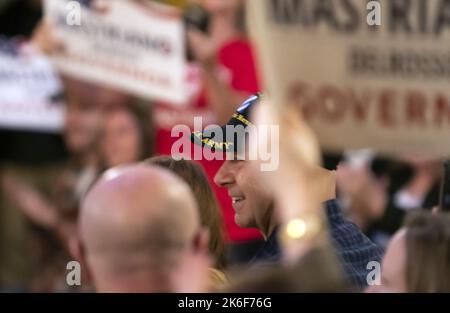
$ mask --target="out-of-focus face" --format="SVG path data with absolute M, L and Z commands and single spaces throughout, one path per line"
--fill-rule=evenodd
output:
M 251 163 L 257 161 L 241 160 L 226 160 L 217 173 L 214 180 L 217 185 L 227 188 L 229 195 L 232 199 L 233 205 L 235 212 L 235 221 L 238 226 L 245 228 L 250 228 L 255 227 L 262 230 L 267 226 L 269 221 L 272 217 L 273 205 L 273 198 L 266 185 L 263 185 L 262 180 L 260 176 L 260 172 L 254 170 Z
M 139 129 L 136 121 L 132 114 L 124 109 L 116 109 L 106 114 L 103 129 L 103 135 L 101 144 L 102 154 L 107 166 L 111 167 L 119 165 L 132 163 L 138 161 L 141 154 L 141 141 Z
M 381 285 L 369 288 L 368 292 L 393 292 L 402 293 L 407 292 L 406 273 L 406 243 L 405 239 L 406 235 L 406 229 L 401 229 L 391 240 L 388 246 L 382 262 L 381 275 Z
M 100 105 L 99 105 L 88 100 L 88 97 L 75 97 L 69 96 L 67 103 L 67 108 L 65 118 L 64 136 L 67 147 L 70 152 L 74 154 L 80 154 L 88 151 L 95 147 L 98 141 L 100 133 L 102 121 L 102 111 Z
M 231 12 L 236 12 L 239 8 L 241 5 L 241 0 L 202 0 L 198 1 L 199 0 L 193 2 L 200 2 L 204 9 L 207 11 L 211 14 L 221 14 Z

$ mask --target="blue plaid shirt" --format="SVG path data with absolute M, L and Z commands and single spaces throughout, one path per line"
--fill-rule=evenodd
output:
M 350 282 L 361 289 L 367 286 L 367 282 L 366 278 L 370 271 L 367 267 L 368 263 L 372 261 L 381 262 L 383 251 L 366 237 L 357 226 L 344 218 L 338 203 L 336 200 L 331 200 L 324 203 L 330 228 L 331 241 L 336 250 L 337 254 L 341 261 L 345 273 Z M 282 252 L 278 243 L 276 230 L 271 235 L 252 260 L 252 262 L 275 262 L 279 260 Z

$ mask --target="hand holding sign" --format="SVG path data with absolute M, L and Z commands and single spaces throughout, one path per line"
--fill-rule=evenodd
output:
M 212 39 L 202 32 L 192 28 L 189 28 L 187 34 L 188 35 L 189 47 L 195 60 L 199 62 L 207 68 L 212 68 L 216 63 L 217 45 Z
M 59 52 L 63 51 L 64 47 L 63 42 L 56 38 L 52 29 L 50 25 L 47 20 L 42 20 L 35 29 L 32 36 L 31 43 L 35 45 L 42 53 L 50 55 Z

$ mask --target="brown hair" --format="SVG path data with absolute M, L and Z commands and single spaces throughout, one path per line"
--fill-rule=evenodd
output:
M 178 175 L 190 186 L 193 191 L 199 207 L 201 223 L 203 226 L 208 228 L 210 237 L 209 244 L 209 252 L 214 256 L 216 268 L 222 269 L 226 266 L 225 247 L 219 206 L 205 174 L 201 166 L 193 161 L 183 160 L 176 160 L 168 156 L 158 156 L 146 160 L 145 163 L 158 165 L 168 169 Z
M 450 292 L 450 213 L 444 213 L 433 214 L 426 211 L 419 211 L 409 215 L 405 223 L 406 231 L 406 254 L 407 258 L 406 265 L 406 280 L 408 292 Z

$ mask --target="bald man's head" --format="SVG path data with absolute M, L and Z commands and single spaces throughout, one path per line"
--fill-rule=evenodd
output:
M 93 187 L 83 201 L 80 219 L 80 233 L 86 259 L 95 280 L 99 280 L 99 276 L 116 275 L 121 276 L 134 275 L 138 276 L 144 273 L 163 273 L 174 268 L 181 259 L 184 252 L 191 248 L 200 229 L 197 205 L 189 188 L 183 181 L 165 169 L 144 165 L 132 165 L 108 170 Z

